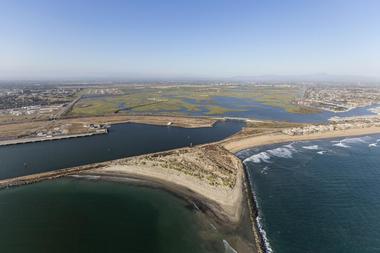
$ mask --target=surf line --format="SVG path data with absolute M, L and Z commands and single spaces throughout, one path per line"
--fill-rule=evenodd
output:
M 273 253 L 273 249 L 271 247 L 265 231 L 262 226 L 260 222 L 260 218 L 258 205 L 256 196 L 254 190 L 253 192 L 253 187 L 252 183 L 250 179 L 248 170 L 245 164 L 243 163 L 245 179 L 244 184 L 246 192 L 252 226 L 252 229 L 258 253 Z

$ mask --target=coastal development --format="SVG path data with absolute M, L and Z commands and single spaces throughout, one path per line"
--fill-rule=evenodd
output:
M 189 146 L 172 150 L 117 159 L 113 160 L 9 178 L 3 178 L 0 182 L 0 187 L 5 188 L 38 182 L 44 180 L 70 176 L 76 178 L 117 181 L 145 185 L 155 185 L 175 193 L 184 198 L 200 212 L 205 214 L 218 231 L 222 231 L 225 242 L 237 252 L 266 252 L 266 242 L 261 232 L 256 201 L 252 195 L 252 189 L 243 164 L 235 154 L 244 149 L 274 144 L 380 133 L 380 118 L 376 113 L 376 108 L 372 108 L 368 115 L 348 117 L 333 117 L 326 121 L 318 124 L 262 120 L 246 117 L 238 118 L 223 116 L 226 109 L 220 110 L 221 114 L 213 117 L 208 115 L 207 111 L 198 116 L 165 112 L 158 112 L 147 115 L 132 113 L 128 110 L 115 112 L 112 108 L 107 114 L 102 109 L 100 114 L 78 115 L 76 107 L 89 108 L 82 103 L 90 103 L 86 95 L 105 96 L 121 96 L 120 88 L 105 89 L 95 88 L 88 89 L 78 89 L 81 93 L 73 96 L 75 103 L 70 102 L 59 107 L 71 106 L 57 119 L 36 117 L 31 119 L 13 115 L 1 124 L 1 145 L 7 145 L 51 140 L 59 142 L 60 139 L 89 136 L 108 133 L 114 124 L 135 123 L 154 125 L 168 128 L 179 127 L 187 129 L 207 128 L 212 129 L 217 122 L 229 121 L 244 122 L 245 126 L 238 132 L 227 138 L 208 144 L 194 145 L 189 141 Z M 220 96 L 235 98 L 230 84 L 196 87 L 212 98 L 215 92 Z M 289 91 L 289 86 L 270 86 L 257 88 L 263 93 L 274 90 Z M 378 103 L 377 97 L 373 96 L 371 101 L 361 102 L 364 96 L 360 95 L 357 99 L 357 106 L 364 106 Z M 161 86 L 143 89 L 173 89 L 173 86 Z M 186 86 L 176 88 L 186 90 L 176 92 L 182 94 L 190 88 Z M 286 106 L 297 104 L 293 97 Z M 317 113 L 303 109 L 296 113 Z M 245 86 L 234 85 L 240 89 L 249 89 Z M 300 88 L 290 86 L 291 90 Z M 317 110 L 324 110 L 323 105 Z M 162 99 L 158 103 L 165 103 Z M 184 102 L 177 102 L 182 106 Z M 268 97 L 267 103 L 272 98 Z M 11 107 L 12 111 L 18 110 Z
M 169 0 L 147 1 L 131 0 L 89 1 L 27 1 L 14 0 L 0 2 L 0 253 L 325 253 L 380 253 L 380 15 L 380 1 L 367 0 L 359 1 L 191 1 Z
M 297 102 L 298 104 L 309 107 L 313 107 L 334 112 L 348 111 L 354 108 L 368 106 L 374 104 L 380 103 L 380 89 L 377 87 L 362 87 L 354 86 L 350 87 L 339 85 L 341 86 L 330 86 L 308 87 L 305 91 L 303 98 Z

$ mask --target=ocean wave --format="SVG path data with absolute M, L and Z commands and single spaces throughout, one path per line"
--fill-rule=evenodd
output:
M 318 151 L 317 154 L 322 155 L 328 152 L 326 151 L 322 150 L 324 151 Z
M 337 143 L 332 145 L 335 146 L 345 148 L 350 148 L 351 146 L 347 144 L 367 143 L 368 143 L 371 141 L 373 141 L 373 138 L 369 136 L 365 136 L 363 137 L 346 138 L 339 141 L 332 141 L 333 143 Z
M 319 148 L 319 146 L 317 145 L 313 145 L 309 146 L 302 146 L 303 149 L 314 150 L 320 149 Z
M 280 148 L 271 149 L 273 150 L 268 150 L 267 152 L 274 156 L 282 158 L 292 158 L 293 151 L 291 149 L 284 147 L 278 147 Z
M 375 143 L 371 143 L 367 146 L 370 147 L 377 147 L 377 142 Z
M 352 147 L 348 145 L 343 143 L 344 142 L 340 142 L 332 145 L 335 146 L 344 148 L 348 148 Z
M 247 158 L 243 161 L 244 163 L 249 162 L 257 163 L 266 162 L 268 163 L 271 157 L 270 156 L 267 152 L 260 152 L 260 153 L 253 155 Z
M 297 142 L 292 142 L 292 143 L 282 146 L 286 148 L 287 148 L 295 152 L 296 151 L 296 147 L 295 149 L 293 145 L 294 144 Z
M 241 151 L 240 151 L 236 153 L 236 156 L 240 158 L 248 157 L 252 152 L 252 150 L 250 149 L 246 149 Z
M 273 249 L 272 249 L 267 236 L 266 231 L 265 231 L 261 222 L 261 217 L 259 216 L 257 216 L 256 219 L 257 226 L 259 230 L 259 234 L 260 233 L 264 243 L 265 248 L 265 252 L 269 253 L 273 253 Z
M 265 166 L 261 171 L 260 173 L 263 174 L 267 174 L 267 172 L 270 168 L 267 166 Z
M 252 190 L 252 193 L 254 204 L 259 213 L 256 217 L 256 222 L 259 232 L 264 243 L 264 247 L 265 253 L 273 253 L 273 249 L 272 249 L 267 236 L 266 231 L 265 231 L 261 222 L 260 213 L 260 206 L 257 200 L 256 192 Z M 248 182 L 250 186 L 251 189 L 253 189 L 253 186 L 252 181 L 250 176 L 249 176 L 248 177 Z M 247 170 L 248 174 L 249 175 L 249 170 L 248 172 Z
M 340 141 L 340 142 L 347 143 L 352 143 L 350 144 L 359 143 L 367 143 L 371 141 L 373 139 L 369 136 L 366 136 L 362 137 L 358 137 L 350 138 L 346 138 Z
M 243 160 L 244 163 L 248 162 L 259 163 L 263 162 L 270 163 L 270 161 L 271 157 L 288 158 L 292 158 L 293 153 L 297 151 L 296 150 L 293 146 L 290 146 L 293 144 L 290 144 L 280 147 L 264 151 L 257 154 L 255 154 Z

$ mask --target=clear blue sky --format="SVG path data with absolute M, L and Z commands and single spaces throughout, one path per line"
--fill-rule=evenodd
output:
M 48 0 L 44 1 L 30 0 L 0 0 L 0 79 L 100 77 L 161 77 L 165 78 L 188 77 L 226 77 L 235 76 L 277 74 L 283 75 L 320 73 L 380 76 L 380 1 L 376 0 L 259 0 L 175 0 L 126 0 L 122 1 L 70 0 Z

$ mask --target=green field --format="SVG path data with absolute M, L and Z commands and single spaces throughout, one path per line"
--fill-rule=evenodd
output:
M 114 95 L 105 94 L 104 96 L 84 97 L 77 103 L 71 112 L 71 115 L 102 115 L 114 113 L 147 114 L 163 114 L 186 115 L 221 115 L 228 112 L 239 111 L 245 111 L 253 108 L 246 105 L 237 105 L 232 106 L 215 102 L 215 97 L 222 97 L 240 99 L 247 101 L 255 101 L 263 104 L 282 108 L 289 112 L 296 113 L 313 113 L 316 111 L 293 104 L 296 99 L 303 95 L 301 88 L 293 86 L 261 86 L 239 85 L 235 86 L 225 85 L 171 86 L 158 86 L 148 86 L 118 87 L 118 94 Z M 86 95 L 86 89 L 81 93 Z

